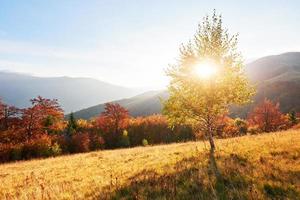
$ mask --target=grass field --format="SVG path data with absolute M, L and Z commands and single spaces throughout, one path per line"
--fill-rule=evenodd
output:
M 105 151 L 101 151 L 46 159 L 4 164 L 0 166 L 0 199 L 268 199 L 300 199 L 300 131 L 287 131 L 282 132 L 228 139 L 216 140 L 217 148 L 215 154 L 210 154 L 208 144 L 203 142 L 191 142 L 185 143 Z

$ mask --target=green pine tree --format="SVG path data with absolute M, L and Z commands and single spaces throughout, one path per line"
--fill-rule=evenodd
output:
M 288 115 L 288 118 L 291 124 L 294 125 L 298 123 L 298 118 L 297 120 L 296 112 L 295 111 L 291 111 Z
M 71 112 L 68 122 L 68 123 L 67 127 L 66 132 L 68 136 L 72 136 L 75 132 L 76 134 L 77 128 L 78 130 L 78 125 L 73 113 L 74 112 Z

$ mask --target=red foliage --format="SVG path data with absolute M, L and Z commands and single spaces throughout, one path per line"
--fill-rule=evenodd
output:
M 167 120 L 164 116 L 160 115 L 150 115 L 152 116 L 132 118 L 130 121 L 127 129 L 130 140 L 131 146 L 136 146 L 142 144 L 143 139 L 146 139 L 150 144 L 154 144 L 174 142 L 192 140 L 194 139 L 194 135 L 192 131 L 191 127 L 185 126 L 177 126 L 172 129 L 168 126 Z
M 23 110 L 22 123 L 23 126 L 25 130 L 26 137 L 29 139 L 33 137 L 34 136 L 45 133 L 49 127 L 54 124 L 46 124 L 46 123 L 50 116 L 52 120 L 56 121 L 58 119 L 62 119 L 63 117 L 63 112 L 58 103 L 56 99 L 52 100 L 43 98 L 39 96 L 38 97 L 31 100 L 32 106 L 32 107 Z
M 103 138 L 98 134 L 93 132 L 92 131 L 89 135 L 90 139 L 90 150 L 95 150 L 102 149 L 104 146 L 105 142 Z
M 27 141 L 24 138 L 21 130 L 16 128 L 12 129 L 13 128 L 6 130 L 0 132 L 0 144 L 14 144 L 21 143 Z
M 128 110 L 127 110 L 123 107 L 120 105 L 116 103 L 117 104 L 110 103 L 106 103 L 105 106 L 105 111 L 101 113 L 100 117 L 100 123 L 102 119 L 102 122 L 105 121 L 105 124 L 99 124 L 101 126 L 105 129 L 106 129 L 108 125 L 109 130 L 111 130 L 116 133 L 118 133 L 122 128 L 126 127 L 129 117 L 129 115 Z
M 47 157 L 52 155 L 51 148 L 52 143 L 52 139 L 50 136 L 46 135 L 40 135 L 39 137 L 19 143 L 0 143 L 0 162 L 5 162 L 13 160 L 29 159 L 33 158 L 42 157 Z
M 62 124 L 63 112 L 56 100 L 45 99 L 40 96 L 31 100 L 32 106 L 26 109 L 19 109 L 13 106 L 6 105 L 0 102 L 0 145 L 1 153 L 6 152 L 4 156 L 6 161 L 11 160 L 28 159 L 36 157 L 45 157 L 51 155 L 51 147 L 53 138 L 49 135 L 45 133 L 54 130 L 56 131 L 63 128 Z
M 22 110 L 17 108 L 16 107 L 7 105 L 0 102 L 0 130 L 9 130 L 7 129 L 13 128 L 20 125 L 20 115 L 22 114 Z
M 217 136 L 221 138 L 225 138 L 237 136 L 238 134 L 238 129 L 235 125 L 234 123 L 234 119 L 233 119 L 226 115 L 222 115 L 224 116 L 219 117 L 216 124 L 217 125 L 216 130 L 217 128 Z
M 285 123 L 285 119 L 284 115 L 280 112 L 279 107 L 279 103 L 274 104 L 273 102 L 267 99 L 263 99 L 265 100 L 257 106 L 248 117 L 248 121 L 251 127 L 252 126 L 257 126 L 261 131 L 265 132 L 269 132 L 279 130 Z
M 72 143 L 71 141 L 72 149 L 72 153 L 87 152 L 91 149 L 89 148 L 90 144 L 90 141 L 89 134 L 87 133 L 77 133 L 72 136 Z
M 52 142 L 52 138 L 48 135 L 43 134 L 45 135 L 40 135 L 37 137 L 33 139 L 28 140 L 27 142 L 23 143 L 22 153 L 22 157 L 26 159 L 28 159 L 38 157 L 45 157 L 50 156 L 51 152 L 50 153 L 50 149 Z
M 6 144 L 1 144 L 0 147 L 0 163 L 9 161 L 10 159 L 10 148 L 11 150 L 10 146 L 12 145 Z
M 104 134 L 103 136 L 105 140 L 107 146 L 111 148 L 116 147 L 117 144 L 120 136 L 122 132 L 122 130 L 124 130 L 128 124 L 129 116 L 128 110 L 127 110 L 118 104 L 108 103 L 106 104 L 105 105 L 105 109 L 98 118 L 97 121 L 97 125 Z
M 220 117 L 217 122 L 217 136 L 223 138 L 235 137 L 247 134 L 248 125 L 246 121 L 239 118 L 234 119 L 230 118 L 227 114 Z
M 130 124 L 128 130 L 130 138 L 133 145 L 141 145 L 143 139 L 147 139 L 150 144 L 161 143 L 166 142 L 168 135 L 171 133 L 171 129 L 169 129 L 167 121 L 165 117 L 161 115 L 150 115 L 152 116 L 142 117 L 138 117 L 130 120 Z
M 292 127 L 292 129 L 297 130 L 299 130 L 300 128 L 300 123 L 297 124 Z
M 9 106 L 5 104 L 0 101 L 0 143 L 15 143 L 23 141 L 22 135 L 20 132 L 20 127 L 22 127 L 21 121 L 20 117 L 22 113 L 21 110 L 13 106 Z
M 104 145 L 104 140 L 99 134 L 92 132 L 77 132 L 70 137 L 62 136 L 64 135 L 57 136 L 54 138 L 52 143 L 56 143 L 59 144 L 60 148 L 62 149 L 63 153 L 73 153 L 86 152 L 94 150 L 103 149 Z
M 4 104 L 0 98 L 0 119 L 4 118 Z

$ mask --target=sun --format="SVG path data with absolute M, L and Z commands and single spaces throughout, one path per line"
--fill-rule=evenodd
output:
M 213 75 L 217 73 L 218 69 L 217 65 L 214 62 L 210 61 L 204 61 L 195 65 L 194 71 L 197 76 L 204 79 L 208 79 L 212 77 Z

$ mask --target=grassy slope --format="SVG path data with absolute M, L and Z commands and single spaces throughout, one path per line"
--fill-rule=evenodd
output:
M 96 152 L 53 158 L 0 165 L 0 199 L 40 199 L 44 198 L 61 199 L 118 199 L 122 196 L 131 199 L 177 199 L 213 199 L 217 198 L 224 199 L 254 199 L 279 198 L 300 199 L 300 131 L 289 131 L 285 132 L 220 140 L 217 141 L 217 150 L 214 156 L 209 154 L 208 145 L 202 142 L 195 142 L 147 147 L 140 147 L 129 149 Z

